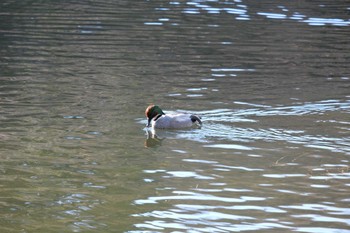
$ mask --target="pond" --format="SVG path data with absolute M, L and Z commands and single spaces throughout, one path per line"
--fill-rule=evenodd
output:
M 219 232 L 350 232 L 350 80 L 349 5 L 344 1 L 256 1 L 248 0 L 138 1 L 112 0 L 88 1 L 5 1 L 0 2 L 0 174 L 0 232 Z M 201 128 L 174 130 L 158 130 L 152 136 L 146 128 L 145 108 L 153 102 L 166 111 L 192 112 L 201 116 L 203 123 Z

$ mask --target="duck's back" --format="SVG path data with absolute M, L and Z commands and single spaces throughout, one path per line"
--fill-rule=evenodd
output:
M 180 128 L 192 127 L 193 123 L 190 117 L 192 115 L 188 114 L 184 114 L 180 113 L 182 114 L 164 115 L 160 117 L 160 118 L 156 120 L 154 124 L 155 128 L 175 128 L 173 129 Z

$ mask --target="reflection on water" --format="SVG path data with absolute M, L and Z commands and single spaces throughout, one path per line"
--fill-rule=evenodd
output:
M 248 1 L 207 1 L 190 1 L 185 3 L 174 1 L 168 3 L 167 7 L 155 7 L 154 10 L 157 11 L 168 12 L 181 11 L 181 13 L 190 15 L 197 14 L 207 14 L 212 15 L 227 14 L 228 17 L 234 17 L 235 20 L 250 20 L 257 15 L 263 16 L 268 19 L 291 20 L 302 23 L 306 23 L 311 26 L 323 26 L 327 25 L 334 26 L 350 26 L 350 20 L 347 18 L 337 18 L 337 16 L 330 18 L 314 17 L 312 13 L 310 16 L 305 15 L 310 10 L 309 7 L 315 12 L 328 10 L 329 6 L 326 4 L 322 4 L 301 2 L 295 3 L 296 2 L 286 3 L 289 5 L 285 5 L 276 3 L 251 3 Z M 159 26 L 169 22 L 174 26 L 178 26 L 178 23 L 171 23 L 172 22 L 171 18 L 164 17 L 158 19 L 158 22 L 145 22 L 146 25 L 152 25 Z M 343 10 L 349 10 L 348 6 L 343 5 Z M 334 14 L 335 12 L 330 12 Z
M 350 225 L 349 190 L 350 121 L 349 27 L 349 5 L 340 1 L 253 1 L 245 0 L 223 1 L 75 1 L 5 1 L 0 2 L 0 174 L 0 232 L 233 232 L 237 231 L 266 232 L 276 231 L 295 232 L 349 232 Z M 193 112 L 202 116 L 203 124 L 201 129 L 145 131 L 144 108 L 151 103 L 160 104 L 167 110 Z
M 149 219 L 141 224 L 135 224 L 139 228 L 157 231 L 162 231 L 166 229 L 181 230 L 191 229 L 201 231 L 240 231 L 244 230 L 285 229 L 304 232 L 313 232 L 313 227 L 296 227 L 302 223 L 297 220 L 310 219 L 313 225 L 319 225 L 316 223 L 325 223 L 324 227 L 316 227 L 323 232 L 336 232 L 340 229 L 332 229 L 326 226 L 332 223 L 349 224 L 347 217 L 350 208 L 342 206 L 337 207 L 334 202 L 323 201 L 322 204 L 314 204 L 315 200 L 325 200 L 325 194 L 318 197 L 318 189 L 324 190 L 330 188 L 325 185 L 321 185 L 306 174 L 265 174 L 273 168 L 254 169 L 234 166 L 227 166 L 213 160 L 203 160 L 183 159 L 183 162 L 191 162 L 191 169 L 197 172 L 176 171 L 170 172 L 164 169 L 156 170 L 143 170 L 147 175 L 153 177 L 151 182 L 164 183 L 164 188 L 157 188 L 157 195 L 135 201 L 135 205 L 157 205 L 153 211 L 133 215 L 136 217 Z M 188 191 L 178 191 L 183 185 L 173 187 L 175 179 L 187 179 Z M 298 178 L 299 182 L 291 186 L 285 182 Z M 211 177 L 204 177 L 200 174 L 210 170 Z M 285 219 L 281 216 L 287 216 L 294 212 L 291 216 L 293 220 Z M 295 166 L 300 165 L 294 162 L 284 166 Z M 290 205 L 282 203 L 302 203 L 299 205 Z M 349 179 L 349 173 L 344 174 L 344 179 Z M 310 182 L 314 184 L 305 188 L 305 184 Z M 339 201 L 346 203 L 348 198 Z M 176 176 L 169 176 L 169 174 L 181 174 Z M 322 181 L 327 180 L 331 177 L 327 176 Z M 305 210 L 313 214 L 305 214 Z M 253 183 L 252 178 L 258 179 Z M 276 201 L 281 204 L 275 206 Z M 343 198 L 347 194 L 343 193 Z M 211 205 L 207 203 L 216 203 Z M 299 197 L 303 197 L 302 201 Z

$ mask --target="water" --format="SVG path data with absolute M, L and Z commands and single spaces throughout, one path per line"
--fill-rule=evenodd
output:
M 349 169 L 350 131 L 349 7 L 345 1 L 204 1 L 26 1 L 1 1 L 0 6 L 0 159 L 0 232 L 7 232 L 263 232 L 350 232 L 350 173 Z M 188 111 L 202 115 L 203 125 L 201 129 L 157 131 L 155 135 L 146 135 L 144 111 L 149 103 L 155 103 L 168 111 Z

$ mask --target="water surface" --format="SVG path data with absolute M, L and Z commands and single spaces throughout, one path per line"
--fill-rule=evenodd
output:
M 47 1 L 1 1 L 0 6 L 0 173 L 0 232 L 261 232 L 350 232 L 349 183 L 350 128 L 349 5 L 342 1 L 222 1 Z M 145 128 L 144 110 L 149 103 L 156 103 L 166 111 L 194 112 L 202 116 L 203 127 L 186 130 L 158 130 L 151 136 Z

